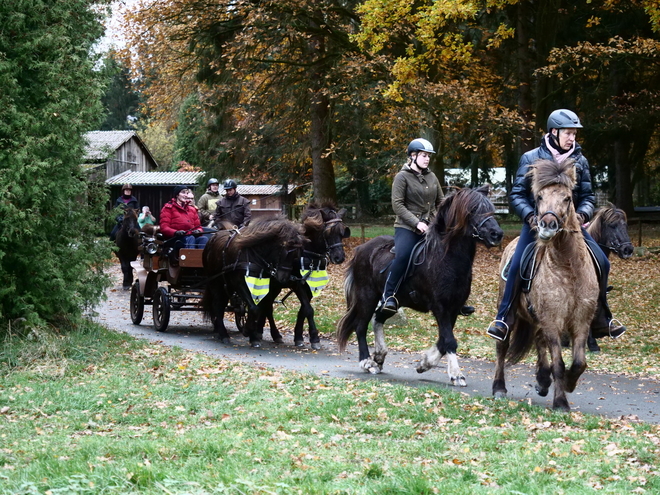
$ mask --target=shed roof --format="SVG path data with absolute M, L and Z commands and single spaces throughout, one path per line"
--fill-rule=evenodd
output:
M 193 186 L 198 184 L 201 177 L 206 174 L 203 172 L 139 172 L 127 171 L 110 178 L 106 180 L 106 184 L 111 185 L 121 185 L 125 183 L 129 183 L 135 186 L 150 186 L 187 184 Z
M 124 143 L 129 140 L 134 136 L 137 137 L 136 131 L 123 130 L 121 131 L 92 131 L 85 134 L 85 138 L 87 141 L 87 145 L 85 149 L 85 160 L 105 160 L 109 155 L 120 147 Z

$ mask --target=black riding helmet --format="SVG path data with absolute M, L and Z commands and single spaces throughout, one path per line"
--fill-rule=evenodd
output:
M 552 112 L 548 118 L 547 123 L 547 132 L 550 133 L 552 129 L 561 129 L 572 128 L 576 129 L 583 128 L 577 115 L 573 111 L 566 109 L 559 109 Z
M 226 179 L 223 184 L 223 188 L 224 190 L 233 189 L 237 189 L 237 184 L 234 180 L 230 179 Z

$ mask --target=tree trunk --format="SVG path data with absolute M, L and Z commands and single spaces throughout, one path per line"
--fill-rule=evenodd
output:
M 632 189 L 631 172 L 628 161 L 629 155 L 630 144 L 628 140 L 624 138 L 619 138 L 614 141 L 614 159 L 615 175 L 614 204 L 625 212 L 630 217 L 634 216 L 634 209 L 632 197 Z

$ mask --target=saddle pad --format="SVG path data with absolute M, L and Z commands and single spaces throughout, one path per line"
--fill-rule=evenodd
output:
M 530 285 L 534 276 L 533 263 L 535 252 L 536 241 L 532 241 L 525 249 L 522 256 L 520 268 L 520 273 L 521 279 L 530 282 Z M 501 274 L 501 278 L 506 281 L 508 278 L 511 262 L 513 255 L 508 260 Z

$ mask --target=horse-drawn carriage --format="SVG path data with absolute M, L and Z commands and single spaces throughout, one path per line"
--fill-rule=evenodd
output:
M 172 311 L 202 311 L 201 301 L 208 279 L 203 266 L 202 249 L 180 249 L 177 263 L 173 264 L 171 260 L 164 252 L 163 241 L 143 235 L 142 246 L 143 258 L 132 262 L 131 265 L 136 273 L 136 279 L 131 288 L 130 301 L 130 316 L 133 324 L 139 325 L 143 319 L 145 305 L 151 305 L 153 309 L 153 323 L 156 331 L 165 331 L 168 327 Z M 225 310 L 234 313 L 237 328 L 242 331 L 245 325 L 247 310 L 245 303 L 238 297 L 234 295 Z

